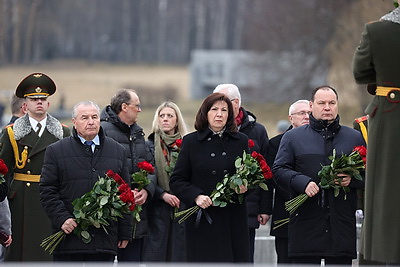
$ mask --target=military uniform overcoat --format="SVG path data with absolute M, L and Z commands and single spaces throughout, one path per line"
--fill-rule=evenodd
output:
M 365 217 L 363 226 L 362 249 L 365 259 L 390 263 L 400 263 L 400 229 L 398 225 L 400 218 L 400 210 L 395 205 L 400 202 L 399 190 L 400 186 L 400 168 L 398 154 L 400 150 L 400 103 L 400 89 L 391 91 L 390 88 L 387 96 L 375 95 L 365 111 L 369 116 L 368 132 L 367 174 L 365 192 Z M 379 21 L 366 24 L 360 44 L 355 53 L 353 61 L 353 72 L 357 83 L 364 84 L 374 83 L 378 86 L 400 88 L 400 55 L 399 51 L 400 43 L 400 9 L 398 8 L 392 12 L 386 15 Z
M 5 129 L 0 141 L 0 158 L 4 160 L 10 171 L 7 175 L 10 185 L 8 196 L 11 213 L 12 225 L 13 241 L 6 255 L 6 261 L 42 261 L 51 260 L 51 256 L 40 247 L 41 240 L 51 234 L 51 224 L 41 205 L 39 198 L 39 180 L 35 179 L 40 177 L 45 151 L 47 146 L 71 134 L 68 127 L 63 125 L 56 119 L 50 115 L 47 115 L 46 129 L 40 137 L 34 132 L 29 121 L 28 115 L 25 115 L 9 126 L 13 131 L 18 151 L 17 155 L 21 159 L 21 153 L 27 148 L 27 157 L 24 166 L 17 168 L 13 146 L 10 140 L 9 130 Z

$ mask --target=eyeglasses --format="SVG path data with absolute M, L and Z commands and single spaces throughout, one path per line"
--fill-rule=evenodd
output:
M 132 105 L 135 106 L 139 111 L 141 109 L 141 105 L 140 104 L 126 103 L 128 105 Z
M 293 115 L 299 115 L 304 117 L 304 116 L 308 115 L 308 117 L 311 113 L 311 111 L 299 111 L 301 112 L 297 112 L 290 114 Z

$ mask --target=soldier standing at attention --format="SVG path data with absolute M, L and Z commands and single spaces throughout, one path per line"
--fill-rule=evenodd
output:
M 56 86 L 52 79 L 43 73 L 32 73 L 20 82 L 15 93 L 18 98 L 25 98 L 26 102 L 27 114 L 17 120 L 6 128 L 0 140 L 0 158 L 4 160 L 9 170 L 6 178 L 10 185 L 8 196 L 11 213 L 13 241 L 6 254 L 5 261 L 51 261 L 51 256 L 40 247 L 41 240 L 51 234 L 50 221 L 44 212 L 39 199 L 39 182 L 45 151 L 48 145 L 70 135 L 69 127 L 63 125 L 55 118 L 47 113 L 50 103 L 46 99 L 56 91 Z

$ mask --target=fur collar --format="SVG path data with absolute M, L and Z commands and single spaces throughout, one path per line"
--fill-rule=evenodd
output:
M 16 120 L 13 126 L 14 133 L 16 141 L 17 140 L 19 140 L 30 133 L 33 130 L 29 121 L 29 118 L 27 114 L 22 117 Z M 56 137 L 56 138 L 61 140 L 63 137 L 63 128 L 60 122 L 55 118 L 49 114 L 47 114 L 47 118 L 46 127 L 49 132 Z
M 391 12 L 381 17 L 381 21 L 382 20 L 390 21 L 394 23 L 400 24 L 400 7 L 398 7 Z

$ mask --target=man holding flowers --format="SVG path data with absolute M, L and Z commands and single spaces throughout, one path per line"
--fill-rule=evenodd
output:
M 128 153 L 126 158 L 130 175 L 139 171 L 138 162 L 146 161 L 154 165 L 154 157 L 145 142 L 143 129 L 137 123 L 138 116 L 141 111 L 140 99 L 136 92 L 131 89 L 119 89 L 111 99 L 110 104 L 102 110 L 100 118 L 102 127 L 106 136 L 110 137 L 125 147 Z M 142 188 L 136 184 L 131 185 L 134 192 L 136 205 L 142 205 L 140 215 L 140 222 L 134 219 L 133 239 L 126 248 L 122 248 L 118 250 L 118 262 L 132 261 L 136 262 L 143 261 L 144 247 L 144 240 L 148 233 L 147 204 L 153 197 L 155 190 L 155 174 L 147 175 L 149 182 Z
M 285 133 L 282 138 L 273 168 L 274 178 L 278 184 L 290 189 L 291 199 L 303 193 L 307 194 L 308 198 L 290 217 L 289 228 L 289 248 L 288 253 L 294 263 L 303 264 L 321 264 L 321 259 L 325 259 L 325 264 L 341 264 L 352 265 L 352 259 L 357 258 L 356 249 L 356 227 L 355 214 L 357 199 L 356 188 L 363 188 L 363 181 L 358 180 L 346 173 L 340 173 L 332 179 L 337 179 L 336 183 L 343 189 L 338 191 L 331 188 L 319 188 L 320 178 L 318 174 L 322 167 L 331 163 L 330 157 L 335 150 L 336 155 L 349 155 L 356 146 L 365 146 L 365 142 L 358 131 L 339 124 L 338 105 L 338 96 L 336 90 L 330 86 L 324 85 L 313 90 L 310 103 L 312 112 L 309 119 L 309 125 L 300 126 Z
M 108 220 L 108 226 L 97 228 L 89 225 L 88 230 L 90 242 L 85 242 L 73 232 L 77 225 L 73 213 L 74 207 L 72 202 L 92 190 L 95 183 L 110 170 L 114 173 L 119 174 L 125 182 L 130 183 L 130 179 L 126 161 L 127 153 L 123 146 L 105 136 L 100 125 L 100 111 L 98 106 L 90 101 L 77 103 L 74 108 L 72 119 L 74 127 L 72 136 L 59 141 L 49 146 L 46 151 L 40 183 L 40 197 L 42 205 L 52 222 L 54 232 L 61 230 L 67 234 L 64 240 L 59 244 L 54 252 L 54 261 L 107 261 L 112 262 L 117 254 L 117 248 L 124 248 L 131 239 L 132 231 L 132 215 L 126 215 L 116 221 Z M 106 213 L 103 217 L 110 217 Z

